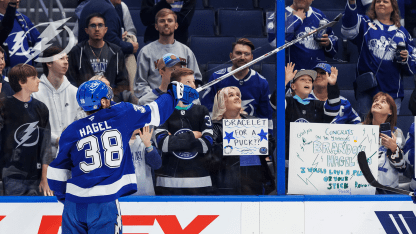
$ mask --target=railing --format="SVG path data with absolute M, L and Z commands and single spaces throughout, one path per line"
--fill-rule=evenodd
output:
M 48 19 L 49 23 L 55 21 L 60 19 L 53 19 L 53 5 L 55 1 L 62 19 L 66 19 L 66 14 L 62 4 L 60 0 L 48 0 L 49 2 L 48 9 L 45 4 L 44 0 L 37 0 L 33 1 L 31 0 L 27 0 L 26 3 L 26 14 L 29 18 L 33 19 L 31 17 L 31 3 L 35 1 L 34 12 L 34 24 L 38 26 L 39 22 L 40 6 L 42 9 L 42 11 Z M 67 38 L 68 36 L 66 30 L 63 30 L 62 34 L 62 38 L 59 34 L 55 37 L 62 48 L 66 48 L 65 47 L 67 43 Z

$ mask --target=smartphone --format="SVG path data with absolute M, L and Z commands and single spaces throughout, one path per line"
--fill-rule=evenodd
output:
M 390 123 L 386 122 L 388 123 L 384 123 L 380 124 L 380 133 L 382 133 L 388 135 L 389 137 L 393 137 L 391 135 L 391 128 Z

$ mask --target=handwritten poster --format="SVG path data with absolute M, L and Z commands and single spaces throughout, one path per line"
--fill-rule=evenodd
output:
M 377 178 L 378 172 L 378 157 L 379 127 L 370 125 L 319 124 L 315 123 L 290 123 L 289 175 L 288 194 L 338 195 L 368 194 L 375 194 L 375 188 L 367 183 L 358 165 L 357 156 L 360 151 L 365 151 L 369 166 L 375 178 Z
M 264 155 L 268 154 L 268 119 L 223 119 L 223 156 L 236 155 Z

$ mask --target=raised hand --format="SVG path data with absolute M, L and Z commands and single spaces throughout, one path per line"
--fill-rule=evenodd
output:
M 145 126 L 144 128 L 143 126 L 143 132 L 139 130 L 138 132 L 141 139 L 145 146 L 145 147 L 149 147 L 151 146 L 151 142 L 150 141 L 152 137 L 153 131 L 153 129 L 151 129 L 151 131 L 149 126 Z
M 291 62 L 290 64 L 289 62 L 285 68 L 285 85 L 291 81 L 295 76 L 297 72 L 297 70 L 294 71 L 295 64 Z
M 331 74 L 330 76 L 327 72 L 326 74 L 328 78 L 328 83 L 331 85 L 335 85 L 337 81 L 338 73 L 338 72 L 337 68 L 333 67 L 331 67 Z

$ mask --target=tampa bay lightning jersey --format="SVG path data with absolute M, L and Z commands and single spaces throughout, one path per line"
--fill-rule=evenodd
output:
M 269 118 L 269 129 L 273 129 L 272 118 L 272 111 L 269 99 L 270 94 L 269 90 L 269 86 L 266 78 L 261 75 L 254 70 L 250 69 L 246 77 L 241 80 L 239 80 L 233 76 L 227 78 L 213 85 L 206 89 L 206 92 L 202 96 L 201 103 L 208 108 L 209 111 L 212 112 L 213 102 L 214 98 L 217 93 L 217 91 L 225 87 L 234 86 L 239 88 L 241 93 L 241 105 L 244 111 L 249 115 L 254 116 L 260 118 Z M 209 82 L 218 78 L 230 72 L 232 67 L 228 67 L 220 70 L 212 74 L 209 80 Z
M 160 126 L 172 114 L 175 102 L 169 94 L 165 94 L 146 106 L 139 106 L 122 102 L 114 105 L 107 109 L 103 109 L 73 123 L 62 133 L 59 143 L 58 157 L 49 165 L 47 177 L 50 188 L 54 191 L 59 200 L 67 199 L 72 202 L 79 203 L 95 203 L 108 202 L 133 193 L 137 190 L 136 179 L 129 142 L 133 131 L 146 125 Z
M 331 122 L 331 124 L 356 124 L 361 123 L 361 119 L 358 114 L 352 107 L 350 102 L 345 98 L 341 96 L 340 97 L 340 108 L 337 114 Z M 313 98 L 318 101 L 318 98 L 314 95 L 313 90 L 310 95 L 308 96 Z
M 347 4 L 342 21 L 342 33 L 345 37 L 353 42 L 358 47 L 359 56 L 356 73 L 359 75 L 368 72 L 373 72 L 376 76 L 378 83 L 376 92 L 381 91 L 386 92 L 394 98 L 404 98 L 403 75 L 413 75 L 416 71 L 416 52 L 414 43 L 412 38 L 403 26 L 397 27 L 394 25 L 386 25 L 376 20 L 372 20 L 367 16 L 357 14 L 357 9 L 356 5 L 351 5 Z M 409 55 L 406 63 L 396 63 L 395 57 L 398 42 L 404 42 Z
M 338 46 L 338 37 L 334 35 L 332 28 L 328 27 L 326 30 L 331 43 L 331 48 L 328 49 L 320 47 L 319 43 L 315 40 L 313 35 L 308 36 L 299 42 L 289 47 L 289 62 L 295 63 L 295 70 L 306 69 L 311 69 L 318 63 L 323 62 L 326 60 L 325 56 L 332 58 L 336 55 Z M 329 23 L 327 17 L 318 9 L 311 7 L 309 9 L 304 20 L 293 14 L 294 9 L 288 6 L 285 12 L 287 17 L 285 21 L 285 27 L 286 31 L 285 38 L 286 42 L 288 42 L 298 38 L 310 32 L 319 27 L 320 20 L 324 20 Z

